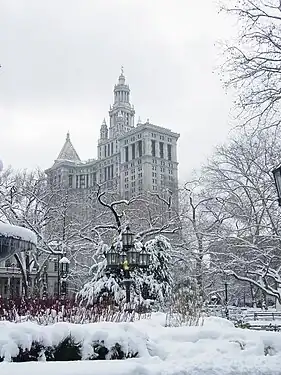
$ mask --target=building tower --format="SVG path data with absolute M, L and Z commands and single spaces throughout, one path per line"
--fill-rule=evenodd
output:
M 108 140 L 108 129 L 105 119 L 104 119 L 100 129 L 100 137 L 99 141 L 100 143 Z
M 130 103 L 130 90 L 129 86 L 125 82 L 125 78 L 124 74 L 123 67 L 121 67 L 121 73 L 119 77 L 118 82 L 114 87 L 114 104 L 110 108 L 109 113 L 110 121 L 109 134 L 109 138 L 115 138 L 122 134 L 131 130 L 134 126 L 134 118 L 135 112 L 134 108 Z

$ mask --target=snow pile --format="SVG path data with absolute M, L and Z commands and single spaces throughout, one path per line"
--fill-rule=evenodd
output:
M 23 351 L 30 350 L 33 343 L 37 343 L 46 348 L 55 347 L 69 337 L 76 343 L 81 344 L 81 355 L 82 359 L 88 359 L 95 355 L 94 350 L 93 343 L 101 343 L 109 350 L 114 347 L 117 342 L 120 345 L 126 357 L 129 357 L 136 354 L 141 357 L 149 357 L 149 350 L 155 346 L 150 340 L 146 333 L 142 332 L 130 323 L 114 323 L 108 322 L 84 324 L 59 323 L 47 326 L 41 326 L 31 322 L 17 323 L 6 322 L 0 322 L 0 357 L 7 361 L 11 361 L 13 357 L 18 357 L 20 347 Z
M 48 374 L 57 375 L 88 375 L 92 374 L 111 375 L 201 375 L 280 375 L 281 347 L 281 337 L 280 333 L 262 331 L 253 331 L 236 328 L 232 323 L 221 318 L 212 317 L 206 318 L 202 326 L 165 327 L 165 315 L 159 313 L 153 315 L 151 320 L 142 320 L 130 323 L 97 323 L 81 325 L 62 323 L 49 326 L 40 326 L 33 323 L 15 323 L 1 322 L 0 327 L 0 356 L 5 356 L 6 362 L 0 364 L 0 375 L 10 375 L 18 373 L 22 375 L 29 375 L 33 370 L 42 375 Z M 117 342 L 125 353 L 137 353 L 138 357 L 123 361 L 80 361 L 68 363 L 57 362 L 33 363 L 7 363 L 11 358 L 17 355 L 18 347 L 29 349 L 34 340 L 47 346 L 58 345 L 63 339 L 70 335 L 77 342 L 81 343 L 81 352 L 82 359 L 92 358 L 92 343 L 96 341 L 103 342 L 108 347 L 113 347 Z
M 0 236 L 11 237 L 17 239 L 19 239 L 25 241 L 30 242 L 35 245 L 37 244 L 37 238 L 35 234 L 35 233 L 28 229 L 21 227 L 0 222 Z

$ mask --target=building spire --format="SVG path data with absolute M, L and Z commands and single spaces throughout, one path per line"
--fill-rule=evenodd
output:
M 133 107 L 130 102 L 130 90 L 129 86 L 125 81 L 124 68 L 122 64 L 120 73 L 117 84 L 115 84 L 114 89 L 114 102 L 109 111 L 110 120 L 109 125 L 109 138 L 113 138 L 128 131 L 134 127 L 134 117 L 135 111 Z
M 125 85 L 125 80 L 124 71 L 124 67 L 122 64 L 121 69 L 121 71 L 118 82 L 119 85 Z
M 70 141 L 70 133 L 68 129 L 66 137 L 66 141 Z

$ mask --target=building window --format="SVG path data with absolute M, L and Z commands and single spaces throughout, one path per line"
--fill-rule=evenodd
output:
M 72 188 L 73 186 L 73 175 L 69 175 L 69 187 Z
M 132 146 L 132 159 L 135 159 L 135 153 L 136 155 L 135 148 L 135 143 L 134 143 L 130 146 Z
M 151 153 L 154 158 L 156 155 L 156 141 L 155 140 L 151 140 Z
M 142 157 L 142 140 L 138 141 L 138 156 L 141 157 Z
M 168 160 L 171 161 L 172 159 L 172 146 L 169 144 L 168 143 L 167 148 Z
M 161 157 L 163 160 L 164 156 L 164 143 L 163 142 L 159 142 L 160 155 L 160 159 Z
M 172 142 L 172 139 L 170 138 L 168 138 L 168 142 Z
M 128 176 L 128 171 L 126 171 L 125 174 L 125 176 Z
M 105 144 L 104 149 L 104 156 L 107 157 L 107 147 Z
M 125 162 L 128 162 L 129 158 L 129 150 L 127 145 L 125 148 Z
M 157 160 L 155 159 L 153 159 L 153 164 L 157 164 Z
M 139 165 L 143 163 L 142 162 L 141 160 L 138 160 L 138 163 Z
M 166 138 L 162 135 L 160 135 L 160 140 L 164 140 Z
M 79 188 L 79 176 L 76 176 L 76 188 Z
M 113 146 L 113 142 L 111 142 L 111 154 L 115 153 L 114 152 L 113 149 L 114 151 Z

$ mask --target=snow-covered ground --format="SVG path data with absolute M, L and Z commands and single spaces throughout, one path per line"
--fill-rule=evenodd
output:
M 104 341 L 107 346 L 119 342 L 125 351 L 138 350 L 139 358 L 134 359 L 120 360 L 65 362 L 0 363 L 0 375 L 29 375 L 34 372 L 43 375 L 91 375 L 95 374 L 104 375 L 191 375 L 281 375 L 281 333 L 258 331 L 252 331 L 235 328 L 232 323 L 223 319 L 214 317 L 206 318 L 202 327 L 165 327 L 165 316 L 161 313 L 153 315 L 152 320 L 142 320 L 131 323 L 99 323 L 80 325 L 61 323 L 50 326 L 38 326 L 32 323 L 15 323 L 1 322 L 0 327 L 0 356 L 5 355 L 7 360 L 16 353 L 19 344 L 24 348 L 30 347 L 32 340 L 38 340 L 47 344 L 55 344 L 61 341 L 69 332 L 75 340 L 83 342 L 82 349 L 82 354 L 85 359 L 91 354 L 91 342 L 98 339 Z

